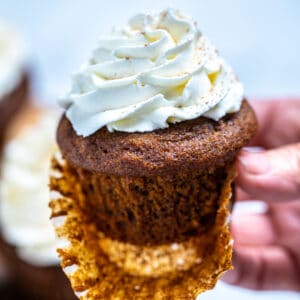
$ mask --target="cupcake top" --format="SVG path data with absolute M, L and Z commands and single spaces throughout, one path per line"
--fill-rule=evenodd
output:
M 54 140 L 55 130 L 57 119 L 57 115 L 52 112 L 39 112 L 34 122 L 21 122 L 20 127 L 16 128 L 16 134 L 8 143 L 4 150 L 2 170 L 2 177 L 0 181 L 0 220 L 1 232 L 5 240 L 12 245 L 16 246 L 16 250 L 19 257 L 31 265 L 44 266 L 57 265 L 59 262 L 56 251 L 57 243 L 52 225 L 49 219 L 50 215 L 50 211 L 48 207 L 49 195 L 48 180 L 51 154 L 56 148 Z M 30 119 L 35 112 L 30 111 Z
M 200 33 L 195 22 L 191 19 L 184 16 L 177 10 L 170 9 L 154 15 L 140 14 L 132 18 L 124 28 L 115 30 L 109 37 L 100 39 L 90 59 L 73 78 L 72 89 L 60 102 L 66 109 L 66 115 L 77 134 L 85 137 L 91 135 L 106 125 L 108 131 L 146 132 L 166 128 L 171 124 L 204 116 L 217 121 L 229 113 L 237 112 L 240 108 L 243 97 L 243 88 L 230 67 L 219 55 L 208 39 Z
M 26 67 L 27 57 L 25 43 L 21 36 L 12 28 L 0 22 L 0 70 L 1 68 L 0 77 L 0 101 L 5 95 L 13 90 L 17 86 L 21 79 Z
M 98 173 L 125 176 L 164 176 L 176 173 L 201 173 L 208 170 L 213 170 L 219 166 L 223 166 L 232 160 L 238 151 L 247 144 L 256 132 L 257 124 L 254 113 L 247 101 L 243 101 L 241 108 L 237 113 L 231 114 L 217 122 L 203 117 L 171 125 L 166 129 L 159 129 L 154 131 L 142 133 L 110 132 L 104 127 L 91 136 L 83 137 L 77 135 L 70 122 L 65 116 L 61 119 L 57 133 L 57 141 L 64 158 L 68 160 L 72 165 Z

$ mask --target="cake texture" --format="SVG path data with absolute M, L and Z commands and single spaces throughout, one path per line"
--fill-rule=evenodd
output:
M 256 121 L 253 111 L 245 100 L 240 111 L 235 114 L 229 114 L 218 122 L 202 117 L 192 120 L 179 123 L 166 129 L 143 133 L 128 133 L 118 132 L 110 133 L 105 127 L 94 134 L 87 137 L 78 136 L 67 118 L 63 117 L 58 127 L 57 140 L 63 156 L 72 164 L 97 173 L 124 176 L 140 176 L 165 175 L 174 172 L 186 172 L 201 173 L 201 170 L 214 169 L 218 166 L 222 166 L 233 159 L 239 149 L 249 142 L 256 129 Z
M 83 300 L 98 299 L 195 299 L 198 294 L 212 288 L 223 273 L 231 268 L 232 244 L 229 228 L 229 216 L 234 198 L 235 158 L 241 148 L 248 144 L 256 130 L 256 119 L 252 109 L 244 98 L 242 86 L 231 68 L 218 54 L 207 38 L 200 33 L 194 21 L 175 10 L 170 9 L 154 15 L 140 14 L 132 18 L 124 28 L 115 30 L 112 35 L 99 41 L 89 60 L 73 78 L 71 91 L 59 101 L 65 109 L 57 130 L 58 153 L 53 157 L 50 180 L 52 217 L 58 236 L 67 243 L 58 249 L 62 265 L 78 297 Z
M 213 226 L 202 235 L 197 235 L 181 243 L 174 243 L 151 247 L 143 246 L 134 246 L 128 243 L 120 243 L 105 237 L 90 220 L 89 216 L 82 210 L 81 204 L 88 203 L 77 173 L 73 173 L 75 169 L 58 155 L 53 158 L 51 180 L 50 185 L 53 192 L 50 204 L 52 211 L 52 217 L 58 236 L 65 241 L 64 245 L 58 249 L 62 266 L 70 280 L 73 288 L 79 298 L 84 300 L 107 299 L 177 299 L 194 300 L 198 294 L 214 287 L 217 281 L 224 272 L 232 267 L 231 263 L 232 245 L 228 222 L 230 202 L 232 198 L 231 186 L 235 173 L 232 166 L 227 169 L 227 176 L 221 187 L 217 206 L 218 206 Z
M 58 113 L 49 108 L 42 108 L 29 105 L 16 116 L 7 130 L 2 163 L 2 172 L 0 180 L 0 250 L 12 280 L 22 293 L 33 299 L 47 300 L 62 299 L 72 300 L 76 298 L 65 275 L 60 268 L 56 250 L 58 242 L 49 218 L 50 212 L 48 205 L 49 198 L 48 175 L 51 153 L 56 150 L 55 137 L 55 129 L 58 118 Z
M 20 83 L 11 91 L 8 94 L 4 95 L 0 101 L 0 150 L 3 146 L 6 132 L 14 117 L 16 117 L 17 113 L 21 111 L 26 105 L 29 101 L 29 95 L 30 97 L 29 88 L 29 76 L 24 74 Z
M 167 129 L 146 133 L 109 133 L 105 127 L 93 135 L 85 138 L 77 136 L 69 121 L 64 117 L 60 123 L 58 130 L 58 142 L 64 158 L 75 167 L 73 172 L 77 172 L 87 200 L 81 207 L 91 219 L 100 231 L 115 239 L 136 244 L 161 244 L 182 241 L 189 237 L 203 233 L 212 226 L 218 207 L 218 201 L 222 184 L 226 178 L 226 167 L 232 165 L 235 156 L 240 148 L 249 142 L 255 131 L 256 121 L 252 110 L 245 100 L 240 111 L 235 114 L 230 115 L 218 122 L 205 118 L 201 118 L 172 125 Z

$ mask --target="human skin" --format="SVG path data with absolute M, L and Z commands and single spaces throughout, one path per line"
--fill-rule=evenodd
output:
M 265 201 L 269 207 L 264 214 L 244 214 L 234 213 L 231 226 L 232 233 L 234 240 L 234 250 L 233 263 L 235 268 L 224 275 L 223 280 L 228 283 L 255 290 L 289 290 L 300 291 L 300 99 L 281 99 L 266 101 L 255 101 L 251 103 L 257 115 L 259 126 L 259 131 L 251 145 L 259 148 L 247 148 L 241 151 L 237 161 L 238 174 L 237 181 L 238 188 L 237 199 L 241 201 L 254 199 Z

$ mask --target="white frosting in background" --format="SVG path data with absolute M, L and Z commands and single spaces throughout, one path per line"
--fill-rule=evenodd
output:
M 28 263 L 39 266 L 44 266 L 57 265 L 59 261 L 56 251 L 57 243 L 54 230 L 50 220 L 50 210 L 48 206 L 49 198 L 49 188 L 48 188 L 50 160 L 51 155 L 55 149 L 55 131 L 57 123 L 57 115 L 53 113 L 47 112 L 34 124 L 25 129 L 5 146 L 2 169 L 2 177 L 0 183 L 0 218 L 1 232 L 5 240 L 9 243 L 16 246 L 18 256 Z
M 168 127 L 168 124 L 196 118 L 202 115 L 218 121 L 226 114 L 238 111 L 243 98 L 243 89 L 232 70 L 218 54 L 207 38 L 201 35 L 194 21 L 186 17 L 182 16 L 180 12 L 170 9 L 155 15 L 141 14 L 133 17 L 123 29 L 116 30 L 108 37 L 100 40 L 90 59 L 73 78 L 72 89 L 66 97 L 60 100 L 61 105 L 66 108 L 66 116 L 71 122 L 78 135 L 87 136 L 92 134 L 106 125 L 109 131 L 144 132 Z
M 12 91 L 19 83 L 22 77 L 25 67 L 27 60 L 26 48 L 24 40 L 19 35 L 14 29 L 5 25 L 0 22 L 0 81 L 0 99 L 8 93 Z

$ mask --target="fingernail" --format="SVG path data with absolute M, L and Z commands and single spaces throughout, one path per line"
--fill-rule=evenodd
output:
M 256 175 L 267 173 L 270 169 L 270 162 L 267 155 L 264 155 L 263 152 L 250 152 L 242 150 L 239 156 L 238 155 L 238 160 L 243 170 L 249 173 Z
M 262 147 L 245 147 L 241 150 L 244 151 L 252 153 L 256 153 L 263 152 L 265 149 Z

